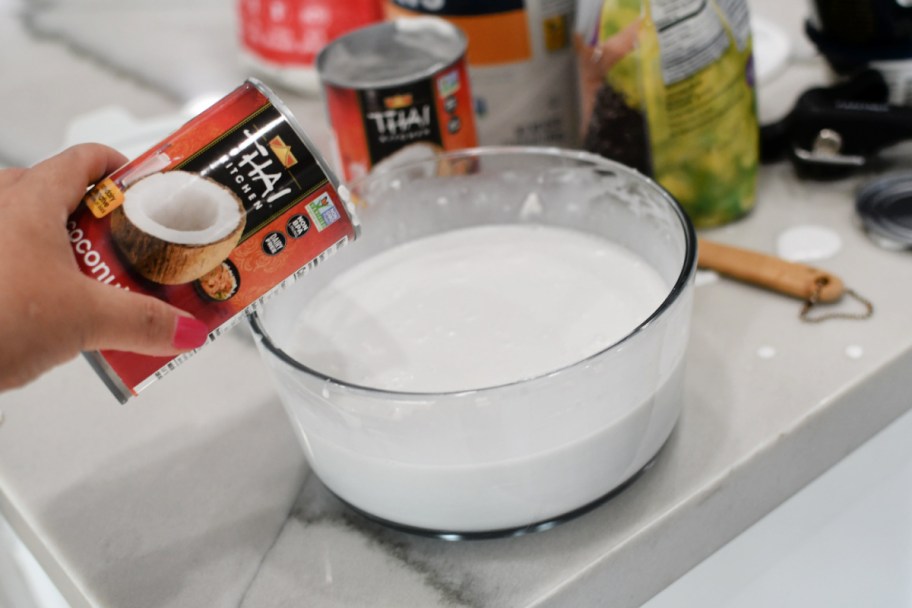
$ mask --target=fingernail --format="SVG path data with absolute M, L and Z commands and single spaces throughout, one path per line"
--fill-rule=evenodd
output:
M 172 345 L 176 348 L 182 350 L 187 350 L 200 347 L 206 342 L 208 336 L 209 330 L 206 324 L 199 320 L 192 317 L 179 316 L 176 325 L 172 341 Z

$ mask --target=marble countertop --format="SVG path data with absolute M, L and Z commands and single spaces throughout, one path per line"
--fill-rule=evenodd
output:
M 816 225 L 840 235 L 841 249 L 821 264 L 874 302 L 877 314 L 870 320 L 802 324 L 794 300 L 707 275 L 696 290 L 682 419 L 652 468 L 625 491 L 591 512 L 549 531 L 516 538 L 454 543 L 412 536 L 367 521 L 337 502 L 311 473 L 245 327 L 231 332 L 126 407 L 118 405 L 82 359 L 59 367 L 28 387 L 0 395 L 0 509 L 73 607 L 284 606 L 637 606 L 654 595 L 912 407 L 905 384 L 912 373 L 912 333 L 906 331 L 912 289 L 909 253 L 879 249 L 857 228 L 852 205 L 853 192 L 868 175 L 827 182 L 799 182 L 790 164 L 782 163 L 762 169 L 757 208 L 747 219 L 704 235 L 772 253 L 782 232 L 797 225 Z M 8 118 L 0 123 L 0 165 L 31 164 L 84 133 L 72 121 L 115 106 L 139 121 L 156 121 L 230 89 L 245 77 L 237 63 L 230 3 L 205 0 L 120 3 L 100 0 L 0 2 L 0 100 Z M 781 113 L 800 88 L 825 75 L 818 61 L 801 58 L 760 93 L 763 114 Z M 280 91 L 321 149 L 329 138 L 319 101 Z M 797 40 L 801 9 L 779 0 L 756 7 L 760 14 L 784 23 Z

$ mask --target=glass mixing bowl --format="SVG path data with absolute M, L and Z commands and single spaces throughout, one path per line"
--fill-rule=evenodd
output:
M 691 223 L 677 202 L 655 183 L 628 168 L 591 154 L 544 148 L 480 148 L 415 162 L 374 174 L 349 186 L 363 226 L 363 237 L 271 300 L 250 319 L 259 347 L 314 472 L 332 492 L 354 508 L 384 522 L 449 537 L 484 536 L 540 529 L 595 505 L 637 475 L 653 459 L 674 428 L 681 406 L 683 367 L 692 302 L 697 240 Z M 294 359 L 288 352 L 294 324 L 311 297 L 341 271 L 394 246 L 423 237 L 474 225 L 532 223 L 563 227 L 594 234 L 624 246 L 648 261 L 670 287 L 662 304 L 642 323 L 617 343 L 574 364 L 534 378 L 483 389 L 441 393 L 395 392 L 350 384 Z

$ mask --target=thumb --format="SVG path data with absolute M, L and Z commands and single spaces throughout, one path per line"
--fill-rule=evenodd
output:
M 91 296 L 89 300 L 90 311 L 86 318 L 87 328 L 84 338 L 83 350 L 111 349 L 160 356 L 171 355 L 202 346 L 208 338 L 209 330 L 205 323 L 174 307 L 154 297 L 130 292 L 92 281 L 89 286 Z

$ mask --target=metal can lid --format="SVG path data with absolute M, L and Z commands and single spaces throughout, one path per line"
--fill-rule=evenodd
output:
M 441 18 L 433 17 L 415 17 L 398 19 L 358 29 L 338 38 L 325 47 L 319 54 L 316 61 L 317 70 L 324 84 L 353 89 L 365 89 L 395 86 L 429 77 L 454 63 L 464 55 L 468 46 L 467 38 L 461 30 Z
M 877 179 L 864 186 L 858 193 L 856 199 L 856 210 L 866 230 L 880 244 L 887 247 L 901 249 L 912 248 L 912 173 L 903 173 Z

